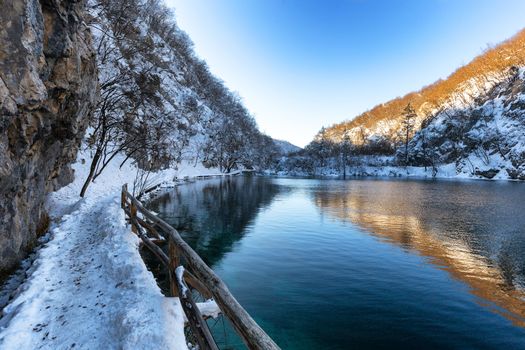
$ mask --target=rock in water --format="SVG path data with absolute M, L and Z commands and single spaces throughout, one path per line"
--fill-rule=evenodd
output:
M 0 250 L 0 273 L 14 267 L 17 263 L 33 245 L 38 235 L 45 231 L 48 221 L 44 206 L 45 195 L 49 192 L 57 189 L 72 181 L 73 172 L 70 166 L 75 157 L 96 99 L 97 81 L 95 60 L 90 31 L 84 20 L 85 1 L 47 0 L 12 0 L 3 2 L 0 14 Z

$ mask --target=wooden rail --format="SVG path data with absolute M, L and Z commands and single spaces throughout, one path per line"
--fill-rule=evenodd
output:
M 249 349 L 266 350 L 280 349 L 277 345 L 252 318 L 233 296 L 224 283 L 203 261 L 197 253 L 182 239 L 177 230 L 148 210 L 132 195 L 127 191 L 127 184 L 122 187 L 122 207 L 130 219 L 133 231 L 141 238 L 144 243 L 168 269 L 170 278 L 170 288 L 172 295 L 179 296 L 191 328 L 192 333 L 196 336 L 200 349 L 218 349 L 199 311 L 195 306 L 190 293 L 185 293 L 185 282 L 205 296 L 212 296 L 224 316 L 228 318 L 234 329 Z M 147 236 L 148 231 L 155 237 L 161 235 L 169 244 L 169 257 Z M 177 278 L 177 268 L 180 276 L 180 256 L 184 259 L 187 270 L 183 269 L 183 278 Z M 141 213 L 144 218 L 138 218 L 136 213 Z

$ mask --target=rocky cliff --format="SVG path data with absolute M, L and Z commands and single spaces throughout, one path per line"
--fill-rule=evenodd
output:
M 409 159 L 410 164 L 418 166 L 431 166 L 437 164 L 454 164 L 456 174 L 471 177 L 525 180 L 525 68 L 516 67 L 507 71 L 505 76 L 485 93 L 479 94 L 473 102 L 463 107 L 451 107 L 445 108 L 434 115 L 430 115 L 408 145 Z
M 73 174 L 69 164 L 74 160 L 96 98 L 97 82 L 95 59 L 91 44 L 90 31 L 84 20 L 84 1 L 36 0 L 2 1 L 2 10 L 0 14 L 0 243 L 0 272 L 4 272 L 15 266 L 35 242 L 37 236 L 45 230 L 49 221 L 44 206 L 46 194 L 72 181 Z

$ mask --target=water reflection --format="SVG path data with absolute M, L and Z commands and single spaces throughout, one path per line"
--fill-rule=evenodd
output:
M 281 179 L 253 177 L 200 181 L 179 187 L 150 205 L 175 227 L 224 280 L 238 300 L 284 349 L 408 349 L 479 349 L 525 348 L 524 296 L 521 290 L 525 289 L 525 219 L 522 214 L 525 210 L 525 185 L 513 183 L 433 181 Z M 230 333 L 221 330 L 213 335 L 232 339 Z
M 455 278 L 466 283 L 473 294 L 493 303 L 486 305 L 511 320 L 517 325 L 525 327 L 525 267 L 523 255 L 525 248 L 525 220 L 522 210 L 525 191 L 523 185 L 514 183 L 444 182 L 398 181 L 394 187 L 390 181 L 329 181 L 321 183 L 311 194 L 312 200 L 322 213 L 339 220 L 352 223 L 380 238 L 430 258 L 432 263 L 447 271 Z
M 158 213 L 181 233 L 183 237 L 210 266 L 215 265 L 227 253 L 231 251 L 233 246 L 247 233 L 250 225 L 259 212 L 269 205 L 282 188 L 265 178 L 252 176 L 234 178 L 222 178 L 198 181 L 180 186 L 151 202 L 149 207 Z

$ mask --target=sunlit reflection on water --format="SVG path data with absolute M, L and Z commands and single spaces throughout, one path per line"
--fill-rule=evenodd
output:
M 341 190 L 340 186 L 327 191 L 322 190 L 313 192 L 314 201 L 321 211 L 343 221 L 348 221 L 355 224 L 376 236 L 431 258 L 432 263 L 446 270 L 455 278 L 468 284 L 472 293 L 491 302 L 506 310 L 494 309 L 520 326 L 525 327 L 525 294 L 522 283 L 524 271 L 515 270 L 515 266 L 523 263 L 524 250 L 511 257 L 504 252 L 491 257 L 491 252 L 484 249 L 482 238 L 489 239 L 489 243 L 497 244 L 500 239 L 513 241 L 515 233 L 523 243 L 525 232 L 525 221 L 521 215 L 512 219 L 513 225 L 519 228 L 521 222 L 523 231 L 514 233 L 501 228 L 507 226 L 512 213 L 506 213 L 505 217 L 500 217 L 497 212 L 516 211 L 511 206 L 522 203 L 510 200 L 515 196 L 510 195 L 509 201 L 497 201 L 504 204 L 501 208 L 489 200 L 481 190 L 466 197 L 458 193 L 442 193 L 439 198 L 430 197 L 427 191 L 422 191 L 423 186 L 413 186 L 413 183 L 397 183 L 400 188 L 393 191 L 388 182 L 376 182 L 376 188 L 370 193 L 369 187 L 349 186 L 352 190 Z M 493 220 L 492 225 L 496 230 L 487 232 L 491 237 L 486 237 L 475 231 L 476 227 L 483 226 L 486 219 Z M 513 188 L 523 191 L 517 184 L 506 184 L 510 187 L 500 184 L 503 190 L 499 197 L 508 197 Z M 447 220 L 443 217 L 436 224 L 435 209 L 442 210 L 444 206 L 450 206 Z M 475 191 L 483 188 L 483 184 L 467 182 L 462 184 Z M 479 208 L 481 212 L 467 209 L 473 202 L 477 208 L 480 203 L 486 203 L 488 207 Z M 427 186 L 444 186 L 439 183 L 428 183 Z M 447 183 L 457 189 L 458 184 Z M 515 259 L 510 264 L 504 259 Z

